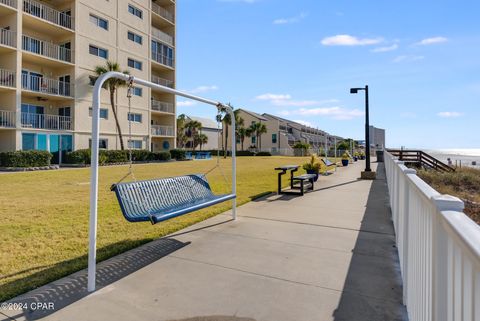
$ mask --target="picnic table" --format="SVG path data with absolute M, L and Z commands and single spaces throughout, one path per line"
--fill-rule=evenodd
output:
M 281 172 L 278 173 L 278 194 L 289 194 L 288 192 L 282 191 L 282 176 L 286 174 L 288 170 L 289 172 L 290 170 L 290 181 L 291 189 L 294 189 L 294 172 L 298 171 L 298 170 L 300 166 L 298 165 L 286 165 L 278 167 L 274 169 Z

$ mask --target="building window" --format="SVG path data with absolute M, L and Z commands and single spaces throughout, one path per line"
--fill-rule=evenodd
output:
M 100 118 L 102 119 L 106 119 L 107 121 L 108 117 L 108 109 L 106 108 L 100 108 Z M 89 109 L 89 116 L 92 117 L 92 114 L 93 110 L 91 106 Z
M 95 56 L 101 57 L 107 59 L 108 59 L 108 50 L 106 49 L 101 48 L 91 45 L 89 45 L 89 53 Z
M 128 66 L 132 68 L 139 69 L 137 70 L 142 70 L 142 62 L 129 58 L 128 59 Z
M 139 35 L 132 32 L 128 31 L 127 35 L 128 37 L 128 39 L 141 45 L 143 41 L 142 36 Z
M 35 148 L 35 134 L 29 133 L 22 133 L 22 150 L 34 150 Z
M 277 143 L 277 134 L 272 134 L 272 143 Z
M 61 107 L 60 109 L 59 107 L 58 113 L 59 111 L 59 116 L 68 117 L 72 116 L 71 115 L 71 108 L 69 107 Z
M 129 140 L 128 143 L 128 148 L 133 149 L 142 149 L 142 140 Z
M 141 19 L 143 18 L 143 14 L 142 10 L 139 9 L 130 4 L 128 6 L 128 12 L 140 18 Z
M 99 141 L 99 149 L 108 149 L 108 139 L 102 138 L 100 138 Z M 90 149 L 92 145 L 92 141 L 90 138 L 89 140 L 89 147 Z
M 90 22 L 91 22 L 97 26 L 106 30 L 108 30 L 108 21 L 92 14 L 90 14 L 90 19 L 89 17 Z
M 143 94 L 143 89 L 139 87 L 133 87 L 132 90 L 133 95 L 141 97 Z
M 256 144 L 256 136 L 252 136 L 251 139 L 251 144 L 254 144 L 252 145 Z
M 142 114 L 132 113 L 128 113 L 128 119 L 129 121 L 134 122 L 141 123 L 142 121 Z

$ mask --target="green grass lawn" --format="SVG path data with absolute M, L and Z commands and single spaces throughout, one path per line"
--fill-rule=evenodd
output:
M 0 277 L 0 302 L 86 267 L 87 263 L 90 172 L 89 168 L 66 170 L 0 174 Z M 168 234 L 227 210 L 231 207 L 231 201 L 152 226 L 149 222 L 141 223 L 130 223 L 123 218 L 113 192 L 109 189 L 111 184 L 115 182 L 127 172 L 127 166 L 100 167 L 97 259 L 103 260 L 137 246 Z M 303 164 L 308 158 L 292 157 L 238 157 L 237 162 L 237 201 L 239 205 L 248 201 L 263 193 L 276 190 L 277 176 L 274 167 L 289 164 Z M 206 172 L 215 165 L 216 160 L 134 165 L 136 179 L 144 179 Z M 221 165 L 228 180 L 226 183 L 218 168 L 207 176 L 214 192 L 223 193 L 230 191 L 231 163 L 230 159 L 221 159 Z

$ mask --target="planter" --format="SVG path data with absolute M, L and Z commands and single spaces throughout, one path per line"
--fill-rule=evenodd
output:
M 354 156 L 353 158 L 354 162 L 357 162 L 358 161 L 358 157 Z
M 314 183 L 315 182 L 317 181 L 319 177 L 319 173 L 317 171 L 313 170 L 306 170 L 306 173 L 309 174 L 314 174 L 316 175 L 314 179 Z
M 347 159 L 342 159 L 341 162 L 342 162 L 342 166 L 348 166 L 349 162 L 349 160 Z
M 365 160 L 366 158 L 366 156 L 360 156 L 360 157 L 361 160 Z

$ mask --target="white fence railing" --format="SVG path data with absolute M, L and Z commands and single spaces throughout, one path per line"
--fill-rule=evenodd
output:
M 0 69 L 0 86 L 12 87 L 16 87 L 16 80 L 15 76 L 17 74 L 13 71 L 6 70 L 2 69 Z
M 15 128 L 16 126 L 16 113 L 12 111 L 10 111 L 0 110 L 0 127 L 5 128 Z
M 174 46 L 174 40 L 173 36 L 170 35 L 154 27 L 152 27 L 151 35 L 158 40 L 159 40 L 169 45 Z
M 174 14 L 170 11 L 163 7 L 158 5 L 157 4 L 152 2 L 152 11 L 157 14 L 164 18 L 172 23 L 174 23 Z
M 72 121 L 71 117 L 65 116 L 61 116 L 45 114 L 39 114 L 27 113 L 21 112 L 21 124 L 23 128 L 47 129 L 50 130 L 72 130 Z
M 16 32 L 5 29 L 0 29 L 0 44 L 12 47 L 16 47 Z
M 153 99 L 151 99 L 151 109 L 154 111 L 156 111 L 168 113 L 174 113 L 174 104 L 157 100 Z
M 17 8 L 17 0 L 0 0 L 0 4 L 3 4 L 9 6 L 13 8 Z
M 73 62 L 73 58 L 74 56 L 72 50 L 62 46 L 57 45 L 53 43 L 37 39 L 24 35 L 22 35 L 22 49 L 27 51 L 47 57 L 58 60 L 69 62 Z
M 165 79 L 154 75 L 151 76 L 151 81 L 154 83 L 164 86 L 172 88 L 174 88 L 174 82 L 170 80 Z
M 155 125 L 151 125 L 151 135 L 154 136 L 174 136 L 174 131 L 173 126 Z
M 22 74 L 22 89 L 53 95 L 68 97 L 74 97 L 74 88 L 72 84 L 54 79 L 49 78 L 30 75 L 26 74 Z
M 390 201 L 403 282 L 403 297 L 408 313 L 410 321 L 437 321 L 480 320 L 480 227 L 463 213 L 464 204 L 460 199 L 447 195 L 441 195 L 417 176 L 415 170 L 407 168 L 390 154 L 385 151 L 385 164 Z
M 174 62 L 174 60 L 173 59 L 158 52 L 156 52 L 152 50 L 152 59 L 157 62 L 159 63 L 173 68 Z
M 73 30 L 73 20 L 71 16 L 65 12 L 61 12 L 34 0 L 23 0 L 23 11 L 29 14 L 57 25 Z

